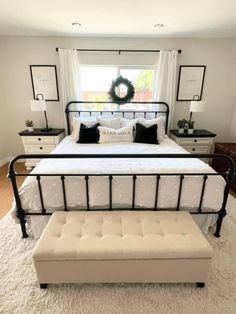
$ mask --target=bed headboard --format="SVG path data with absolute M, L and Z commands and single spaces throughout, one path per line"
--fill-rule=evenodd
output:
M 154 118 L 158 116 L 166 116 L 165 131 L 167 134 L 169 115 L 169 107 L 167 103 L 163 102 L 141 102 L 143 101 L 136 102 L 122 103 L 118 103 L 103 101 L 71 101 L 66 105 L 65 114 L 66 112 L 67 131 L 70 136 L 71 132 L 71 120 L 70 118 L 71 114 L 77 114 L 78 116 L 83 115 L 87 115 L 86 114 L 90 116 L 94 115 L 103 115 L 112 114 L 110 115 L 132 118 L 144 117 L 145 118 Z M 93 105 L 101 106 L 107 108 L 100 110 L 92 110 Z M 131 109 L 128 107 L 136 107 Z M 145 106 L 148 109 L 144 109 Z M 150 109 L 148 108 L 153 107 Z

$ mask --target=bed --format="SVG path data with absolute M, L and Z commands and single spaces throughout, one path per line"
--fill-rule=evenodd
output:
M 232 160 L 226 156 L 218 155 L 191 155 L 173 141 L 165 134 L 159 145 L 124 142 L 92 144 L 79 144 L 74 141 L 71 134 L 71 115 L 108 115 L 135 118 L 154 118 L 160 115 L 165 117 L 165 123 L 164 132 L 167 133 L 169 109 L 166 103 L 153 102 L 152 105 L 161 106 L 157 109 L 148 110 L 143 108 L 146 103 L 140 102 L 131 104 L 137 106 L 143 106 L 142 110 L 120 109 L 115 110 L 113 105 L 112 111 L 94 111 L 75 108 L 71 109 L 72 105 L 83 105 L 87 102 L 70 102 L 66 108 L 66 117 L 68 134 L 50 155 L 20 155 L 13 159 L 9 167 L 9 176 L 12 181 L 16 205 L 15 207 L 21 226 L 23 237 L 28 237 L 25 224 L 26 218 L 30 216 L 35 236 L 39 236 L 47 222 L 47 216 L 58 210 L 138 210 L 185 210 L 191 212 L 203 232 L 207 232 L 210 226 L 217 225 L 215 235 L 219 236 L 223 218 L 226 214 L 226 204 L 234 168 Z M 26 175 L 14 172 L 15 161 L 26 158 L 38 158 L 42 159 L 32 172 L 28 175 L 21 188 L 17 189 L 16 177 Z M 206 156 L 212 158 L 224 158 L 230 166 L 228 172 L 219 174 L 198 158 Z

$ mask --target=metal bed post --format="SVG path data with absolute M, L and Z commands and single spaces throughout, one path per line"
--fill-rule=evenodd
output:
M 11 179 L 16 205 L 17 211 L 16 209 L 17 214 L 17 218 L 19 219 L 23 238 L 27 238 L 28 236 L 26 229 L 25 223 L 26 223 L 25 215 L 25 211 L 23 210 L 20 198 L 18 191 L 16 180 L 16 173 L 13 168 L 10 167 L 10 169 L 8 173 L 8 177 Z
M 226 185 L 224 191 L 224 195 L 221 209 L 220 210 L 218 213 L 218 217 L 216 225 L 216 230 L 214 234 L 215 237 L 220 237 L 220 233 L 223 220 L 223 219 L 227 214 L 226 210 L 226 206 L 230 189 L 231 183 L 234 176 L 234 166 L 232 158 L 231 160 L 231 164 L 229 169 L 226 174 L 225 181 L 226 179 Z

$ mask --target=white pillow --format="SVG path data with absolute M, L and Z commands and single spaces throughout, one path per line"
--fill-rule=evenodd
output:
M 133 125 L 125 127 L 118 129 L 115 130 L 115 129 L 99 126 L 98 128 L 100 136 L 99 141 L 99 143 L 108 143 L 127 142 L 133 142 Z
M 92 126 L 93 124 L 97 123 L 97 121 L 96 117 L 82 117 L 73 117 L 72 122 L 72 131 L 71 136 L 74 141 L 77 142 L 79 138 L 80 126 L 81 122 L 82 123 L 88 127 Z
M 165 137 L 165 124 L 166 118 L 163 116 L 152 119 L 148 119 L 140 118 L 138 122 L 142 124 L 147 127 L 149 127 L 155 124 L 157 124 L 157 139 L 158 141 L 162 141 Z
M 121 127 L 120 122 L 120 118 L 118 117 L 112 117 L 98 116 L 97 118 L 97 122 L 100 123 L 101 126 L 114 129 L 119 129 Z
M 132 125 L 134 128 L 136 124 L 139 120 L 140 119 L 129 119 L 120 117 L 120 120 L 121 128 L 124 127 Z

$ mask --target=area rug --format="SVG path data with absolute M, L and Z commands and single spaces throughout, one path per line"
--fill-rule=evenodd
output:
M 236 199 L 230 198 L 228 205 L 229 213 L 224 221 L 221 238 L 216 239 L 213 235 L 207 235 L 208 239 L 215 251 L 215 255 L 207 284 L 204 289 L 196 288 L 195 284 L 73 284 L 51 285 L 45 290 L 40 289 L 37 282 L 32 260 L 32 251 L 37 241 L 31 238 L 21 239 L 20 227 L 14 224 L 10 215 L 8 215 L 0 221 L 0 313 L 7 314 L 20 313 L 34 313 L 77 314 L 82 313 L 87 314 L 110 314 L 123 313 L 132 314 L 173 313 L 177 314 L 188 313 L 215 313 L 236 313 Z

